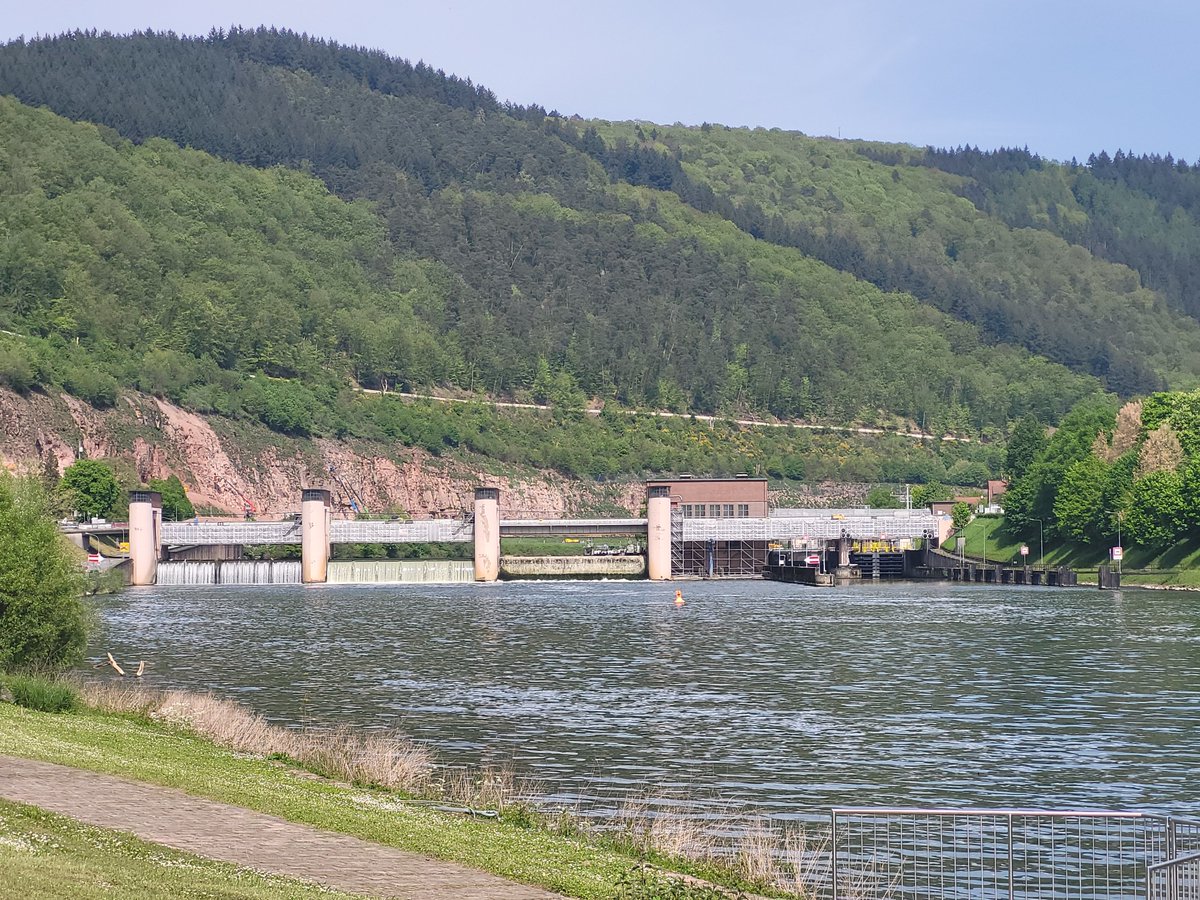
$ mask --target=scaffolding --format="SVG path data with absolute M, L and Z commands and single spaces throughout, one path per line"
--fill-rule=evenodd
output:
M 747 541 L 752 542 L 767 542 L 800 541 L 821 542 L 847 536 L 860 540 L 907 541 L 918 539 L 937 532 L 938 518 L 925 510 L 790 510 L 785 514 L 777 513 L 767 517 L 683 518 L 681 540 L 688 542 L 715 540 L 721 542 Z
M 678 508 L 673 508 L 671 512 L 670 526 L 671 548 L 671 572 L 673 576 L 684 573 L 684 549 L 682 525 L 682 516 Z
M 702 541 L 680 541 L 678 563 L 673 552 L 672 565 L 672 575 L 682 577 L 748 577 L 760 575 L 765 567 L 768 545 L 766 541 L 746 541 L 736 540 L 728 541 L 710 539 Z
M 411 521 L 355 520 L 334 520 L 331 524 L 330 543 L 398 543 L 473 542 L 473 523 L 455 519 L 435 519 Z M 169 545 L 252 545 L 301 543 L 301 521 L 281 522 L 246 522 L 164 523 L 162 527 L 162 542 Z

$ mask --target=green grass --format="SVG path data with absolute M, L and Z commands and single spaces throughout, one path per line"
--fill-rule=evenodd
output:
M 54 717 L 0 702 L 0 753 L 49 761 L 184 790 L 189 793 L 379 843 L 469 865 L 503 876 L 581 898 L 612 898 L 619 880 L 639 861 L 635 856 L 541 829 L 444 813 L 389 792 L 340 784 L 318 779 L 285 765 L 233 754 L 201 739 L 137 718 L 89 711 Z
M 1122 563 L 1122 584 L 1133 586 L 1200 587 L 1200 543 L 1190 537 L 1162 551 L 1127 545 Z M 972 521 L 963 532 L 967 538 L 966 553 L 971 557 L 1010 564 L 1019 557 L 1020 544 L 1027 543 L 1031 551 L 1029 559 L 1031 565 L 1038 564 L 1038 533 L 1023 537 L 1007 532 L 1003 517 L 981 517 Z M 1045 565 L 1050 566 L 1069 566 L 1088 578 L 1094 579 L 1096 569 L 1108 561 L 1108 545 L 1058 541 L 1047 538 L 1045 545 Z M 953 537 L 948 543 L 947 549 L 953 549 Z
M 13 701 L 20 706 L 37 711 L 52 713 L 68 712 L 79 707 L 80 699 L 73 687 L 60 681 L 27 675 L 11 675 L 0 679 L 0 685 L 5 686 L 12 695 Z
M 301 881 L 263 874 L 148 843 L 121 832 L 82 824 L 72 819 L 33 807 L 0 800 L 0 898 L 61 898 L 73 900 L 106 900 L 113 897 L 172 900 L 179 898 L 219 897 L 231 900 L 271 900 L 278 898 L 347 898 L 358 896 L 329 890 Z
M 566 544 L 562 538 L 506 538 L 501 540 L 501 554 L 507 556 L 529 557 L 540 556 L 580 556 L 585 554 L 585 550 L 588 545 L 586 540 Z M 595 544 L 607 543 L 611 546 L 623 546 L 630 541 L 626 538 L 596 539 Z

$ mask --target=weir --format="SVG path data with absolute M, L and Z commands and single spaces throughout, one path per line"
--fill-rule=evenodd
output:
M 157 583 L 161 585 L 240 585 L 301 584 L 301 566 L 299 560 L 216 560 L 212 561 L 173 561 L 159 562 L 157 570 Z
M 436 584 L 469 583 L 475 580 L 474 563 L 466 560 L 334 560 L 329 562 L 327 584 Z
M 646 518 L 542 519 L 503 519 L 500 489 L 488 486 L 475 489 L 470 513 L 455 519 L 333 519 L 330 491 L 318 487 L 302 490 L 299 518 L 273 522 L 162 522 L 159 494 L 136 490 L 131 496 L 129 534 L 133 584 L 233 584 L 298 583 L 379 584 L 489 582 L 499 578 L 580 577 L 647 577 L 652 580 L 763 576 L 769 550 L 838 549 L 828 568 L 852 575 L 865 561 L 851 558 L 851 542 L 883 542 L 895 550 L 909 550 L 945 539 L 950 519 L 925 510 L 811 509 L 771 510 L 765 478 L 694 479 L 683 477 L 646 484 Z M 501 538 L 559 538 L 621 536 L 645 545 L 645 555 L 620 561 L 577 558 L 506 559 L 501 552 Z M 464 560 L 331 560 L 333 544 L 471 543 Z M 291 568 L 266 568 L 240 559 L 242 547 L 250 545 L 299 545 L 302 559 Z M 893 574 L 874 553 L 862 571 L 882 577 Z M 178 557 L 197 566 L 187 569 L 184 562 L 160 563 Z

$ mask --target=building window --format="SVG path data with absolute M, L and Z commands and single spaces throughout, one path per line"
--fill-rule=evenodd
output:
M 737 504 L 737 517 L 749 517 L 749 504 Z
M 683 504 L 682 507 L 682 517 L 689 518 L 693 516 L 693 506 L 690 504 Z
M 725 504 L 724 506 L 723 515 L 726 517 L 733 517 L 734 513 L 734 504 Z

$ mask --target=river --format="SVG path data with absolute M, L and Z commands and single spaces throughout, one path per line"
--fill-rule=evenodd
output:
M 208 690 L 238 698 L 279 723 L 391 727 L 432 745 L 448 763 L 503 762 L 537 779 L 548 799 L 604 815 L 621 795 L 653 793 L 688 797 L 699 809 L 743 804 L 785 819 L 817 816 L 835 805 L 956 805 L 1127 808 L 1200 814 L 1200 602 L 1195 595 L 1163 592 L 909 584 L 820 589 L 754 581 L 669 584 L 639 582 L 505 583 L 492 585 L 179 587 L 140 588 L 96 601 L 101 620 L 90 652 L 112 651 L 125 664 L 149 660 L 148 686 Z M 686 603 L 674 606 L 675 587 L 683 588 Z

